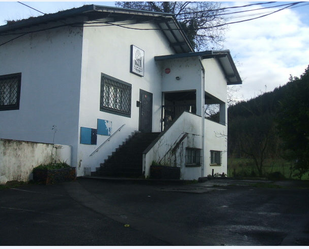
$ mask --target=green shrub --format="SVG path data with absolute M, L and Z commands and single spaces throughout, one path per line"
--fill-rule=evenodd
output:
M 57 169 L 70 168 L 71 166 L 64 162 L 61 162 L 57 163 L 52 163 L 46 164 L 42 164 L 34 168 L 35 169 L 41 169 L 52 170 Z
M 58 163 L 54 163 L 44 164 L 40 165 L 33 169 L 33 181 L 39 183 L 48 184 L 61 183 L 59 182 L 71 181 L 76 179 L 76 169 L 63 162 L 61 163 L 62 162 Z

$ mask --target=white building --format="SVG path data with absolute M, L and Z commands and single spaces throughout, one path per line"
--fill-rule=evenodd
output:
M 242 83 L 229 51 L 216 51 L 194 52 L 185 35 L 173 15 L 168 14 L 89 5 L 83 7 L 14 22 L 0 27 L 0 138 L 46 143 L 55 143 L 71 146 L 71 163 L 76 169 L 78 176 L 83 176 L 87 169 L 93 172 L 135 131 L 146 133 L 161 133 L 157 139 L 143 151 L 140 174 L 146 177 L 150 175 L 150 164 L 155 163 L 180 168 L 181 179 L 196 179 L 209 174 L 227 172 L 227 85 Z

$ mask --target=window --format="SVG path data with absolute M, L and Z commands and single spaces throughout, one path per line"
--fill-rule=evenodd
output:
M 129 117 L 131 116 L 131 85 L 109 76 L 102 74 L 101 78 L 101 82 L 100 105 L 100 110 L 103 111 Z
M 21 78 L 21 73 L 17 73 L 19 74 L 13 74 L 0 76 L 0 110 L 15 110 L 19 109 L 20 90 Z
M 221 166 L 221 151 L 210 151 L 211 155 L 211 161 L 210 165 L 213 166 Z
M 200 166 L 201 164 L 201 156 L 200 149 L 192 148 L 186 148 L 186 165 L 187 167 L 191 167 Z

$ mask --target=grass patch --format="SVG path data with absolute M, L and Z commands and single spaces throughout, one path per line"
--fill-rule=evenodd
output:
M 288 179 L 293 180 L 297 180 L 300 178 L 292 176 L 295 172 L 292 169 L 293 164 L 292 163 L 282 159 L 266 159 L 264 165 L 264 176 L 272 180 L 281 180 Z M 228 158 L 228 177 L 245 178 L 258 178 L 258 173 L 252 160 L 245 158 Z M 309 174 L 305 174 L 302 178 L 302 180 L 309 180 Z M 274 177 L 279 179 L 273 179 Z

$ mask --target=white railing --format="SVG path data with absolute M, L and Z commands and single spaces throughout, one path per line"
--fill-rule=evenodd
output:
M 111 139 L 116 133 L 121 131 L 121 129 L 126 125 L 124 124 L 116 130 L 111 136 L 110 134 L 110 137 L 106 140 L 98 147 L 88 156 L 90 157 L 92 156 L 100 150 L 105 144 L 111 140 Z

